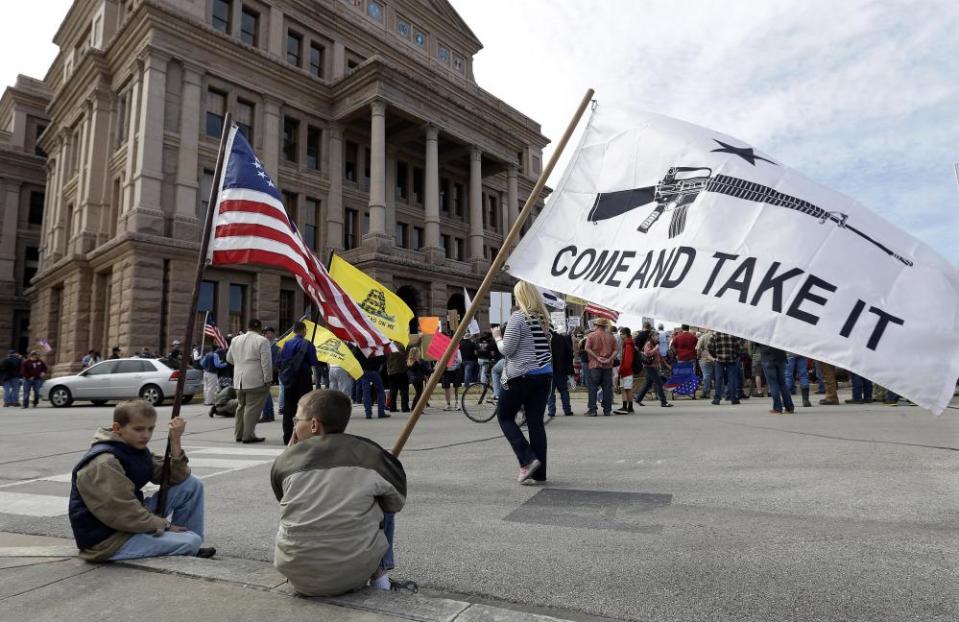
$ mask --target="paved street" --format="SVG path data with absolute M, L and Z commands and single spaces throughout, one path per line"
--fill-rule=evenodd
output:
M 427 411 L 402 457 L 409 476 L 409 504 L 397 522 L 398 577 L 414 579 L 430 592 L 470 599 L 515 602 L 518 607 L 564 617 L 599 616 L 636 620 L 956 620 L 959 614 L 959 412 L 953 408 L 938 419 L 914 407 L 858 406 L 802 408 L 795 416 L 768 416 L 768 400 L 755 398 L 737 407 L 679 400 L 670 411 L 648 403 L 633 417 L 558 418 L 548 429 L 550 443 L 549 486 L 540 489 L 515 484 L 516 464 L 495 423 L 474 424 L 458 413 Z M 66 509 L 69 473 L 97 425 L 109 422 L 111 409 L 81 406 L 69 409 L 0 410 L 0 531 L 69 537 Z M 253 447 L 232 442 L 232 419 L 209 419 L 201 405 L 184 408 L 189 423 L 185 442 L 195 473 L 207 483 L 207 538 L 224 556 L 269 561 L 278 509 L 268 485 L 269 462 L 281 450 L 279 422 L 257 428 L 269 441 Z M 391 446 L 406 417 L 367 421 L 357 409 L 349 431 Z M 157 435 L 153 450 L 162 452 L 164 435 Z

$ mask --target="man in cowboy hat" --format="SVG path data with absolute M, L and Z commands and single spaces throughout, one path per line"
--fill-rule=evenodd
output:
M 597 390 L 601 389 L 603 393 L 602 397 L 603 413 L 605 417 L 611 415 L 613 398 L 612 371 L 616 348 L 616 338 L 608 332 L 612 322 L 606 318 L 600 317 L 593 321 L 595 329 L 586 336 L 586 351 L 588 355 L 588 372 L 591 377 L 589 392 L 587 416 L 597 416 Z

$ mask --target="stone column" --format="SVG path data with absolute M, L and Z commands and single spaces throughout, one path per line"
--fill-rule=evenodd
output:
M 471 262 L 475 264 L 483 261 L 483 244 L 484 240 L 483 215 L 482 174 L 482 153 L 480 149 L 474 146 L 470 152 L 469 204 L 469 252 L 468 257 Z
M 61 132 L 57 160 L 57 172 L 53 192 L 54 203 L 50 227 L 50 243 L 49 247 L 51 264 L 61 258 L 65 251 L 65 239 L 66 227 L 64 221 L 63 191 L 64 181 L 68 174 L 67 161 L 68 143 Z
M 436 126 L 430 125 L 426 127 L 426 149 L 425 160 L 426 164 L 425 179 L 425 195 L 424 199 L 425 211 L 425 248 L 430 255 L 431 261 L 435 258 L 440 258 L 444 256 L 440 241 L 439 174 L 438 151 L 438 137 L 439 131 Z
M 282 139 L 282 129 L 280 108 L 281 100 L 270 96 L 264 96 L 264 120 L 262 162 L 274 181 L 278 179 L 279 150 Z
M 282 58 L 285 62 L 285 34 L 283 14 L 281 10 L 275 6 L 271 6 L 269 12 L 268 51 L 271 55 Z
M 123 187 L 123 197 L 121 213 L 123 214 L 122 221 L 126 223 L 128 212 L 132 209 L 134 197 L 133 186 L 133 178 L 137 147 L 137 130 L 140 106 L 140 89 L 142 77 L 142 66 L 134 71 L 134 75 L 129 93 L 127 126 L 126 157 Z M 118 230 L 122 228 L 118 222 Z
M 179 132 L 180 136 L 177 158 L 177 168 L 175 186 L 175 208 L 173 226 L 173 237 L 179 240 L 192 241 L 197 238 L 202 225 L 197 219 L 198 189 L 198 145 L 200 128 L 202 68 L 188 63 L 184 63 Z
M 504 241 L 515 221 L 517 221 L 520 209 L 518 203 L 518 167 L 512 165 L 508 167 L 507 176 L 507 210 L 506 208 L 507 220 L 506 226 L 504 229 Z
M 345 53 L 345 45 L 337 40 L 333 45 L 332 72 L 332 77 L 335 81 L 341 78 L 345 75 L 346 64 Z
M 327 219 L 326 228 L 326 247 L 328 251 L 335 250 L 343 250 L 344 233 L 343 228 L 344 219 L 343 208 L 343 153 L 342 130 L 338 125 L 331 125 L 327 133 L 329 137 L 329 189 L 326 204 Z
M 85 160 L 86 175 L 82 194 L 80 198 L 81 212 L 80 228 L 82 237 L 79 242 L 81 252 L 88 252 L 107 240 L 110 224 L 106 216 L 112 179 L 109 173 L 108 165 L 110 150 L 110 134 L 111 116 L 113 111 L 111 94 L 105 90 L 96 90 L 91 101 L 88 138 L 86 147 L 87 153 Z
M 386 154 L 385 143 L 385 118 L 386 104 L 377 100 L 371 104 L 371 159 L 370 166 L 371 174 L 369 198 L 370 228 L 366 238 L 387 238 L 386 231 L 386 207 L 385 194 L 386 190 L 385 167 Z M 362 171 L 359 171 L 361 177 Z
M 166 67 L 168 58 L 151 52 L 144 60 L 136 157 L 133 176 L 134 199 L 128 221 L 128 230 L 157 235 L 164 235 L 164 217 L 160 203 L 163 174 L 162 163 L 164 132 L 164 114 L 166 90 Z

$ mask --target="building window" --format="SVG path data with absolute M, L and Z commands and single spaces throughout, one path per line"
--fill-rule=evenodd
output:
M 369 234 L 370 228 L 370 215 L 368 211 L 364 211 L 362 218 L 362 224 L 361 231 L 363 235 Z
M 461 238 L 454 238 L 454 258 L 458 261 L 464 261 L 464 240 Z
M 237 112 L 236 119 L 239 130 L 251 145 L 253 144 L 253 129 L 255 110 L 255 104 L 242 100 L 237 100 Z
M 30 191 L 29 198 L 28 224 L 35 225 L 42 225 L 43 217 L 45 194 L 41 191 Z
M 291 327 L 295 320 L 295 291 L 288 289 L 281 289 L 279 299 L 279 328 L 278 332 L 281 333 Z
M 395 232 L 394 237 L 396 246 L 404 248 L 409 248 L 409 226 L 405 223 L 397 222 L 395 226 Z
M 346 250 L 352 249 L 358 247 L 359 235 L 359 215 L 357 210 L 348 208 L 345 211 L 344 236 L 343 245 Z
M 307 158 L 306 163 L 308 168 L 316 170 L 320 170 L 320 163 L 321 141 L 322 134 L 321 129 L 314 126 L 308 126 L 307 137 Z
M 312 198 L 306 198 L 304 209 L 304 222 L 303 233 L 304 241 L 308 247 L 315 252 L 319 252 L 319 246 L 318 225 L 320 217 L 320 202 Z
M 212 26 L 217 30 L 229 35 L 231 31 L 232 0 L 213 0 L 212 17 Z
M 413 227 L 413 236 L 411 242 L 412 248 L 418 250 L 423 248 L 425 244 L 425 233 L 423 227 Z
M 294 163 L 298 162 L 298 144 L 299 122 L 291 117 L 284 117 L 283 132 L 283 152 L 285 160 Z
M 117 105 L 117 118 L 116 131 L 114 145 L 118 147 L 126 142 L 127 138 L 126 124 L 127 122 L 127 114 L 129 95 L 129 91 L 125 91 L 118 96 Z
M 408 166 L 406 162 L 397 160 L 396 165 L 396 185 L 395 194 L 396 198 L 404 201 L 408 200 Z
M 44 124 L 39 124 L 39 123 L 35 126 L 34 147 L 34 151 L 35 155 L 42 157 L 46 157 L 48 155 L 46 153 L 42 148 L 39 143 L 41 137 L 47 126 Z
M 418 30 L 414 30 L 413 40 L 417 46 L 421 48 L 425 48 L 426 42 L 426 37 L 424 33 Z
M 422 206 L 424 198 L 424 173 L 422 169 L 417 167 L 413 167 L 413 195 L 414 203 Z
M 383 17 L 383 8 L 381 4 L 372 0 L 367 3 L 367 13 L 369 17 L 378 22 L 381 22 Z
M 292 31 L 288 31 L 287 36 L 287 62 L 299 68 L 301 57 L 302 36 Z
M 371 168 L 371 152 L 369 148 L 365 148 L 364 151 L 364 188 L 370 188 Z
M 357 168 L 358 146 L 357 144 L 351 141 L 346 142 L 345 164 L 344 175 L 346 180 L 353 182 L 356 182 L 357 178 Z
M 254 47 L 256 47 L 258 42 L 259 18 L 259 14 L 251 9 L 244 6 L 242 10 L 240 36 L 242 42 Z
M 310 47 L 310 74 L 321 79 L 324 74 L 324 68 L 325 48 L 317 44 L 313 43 Z
M 411 33 L 411 27 L 409 22 L 402 19 L 398 19 L 396 25 L 396 30 L 399 35 L 404 38 L 410 39 Z
M 303 228 L 303 236 L 304 242 L 307 247 L 315 252 L 318 251 L 317 229 L 315 225 L 311 224 L 305 224 Z
M 281 194 L 283 203 L 290 220 L 297 228 L 299 228 L 298 221 L 298 194 L 286 191 L 282 191 Z
M 442 234 L 441 239 L 444 250 L 444 254 L 446 258 L 452 258 L 453 254 L 452 239 L 449 234 Z
M 465 65 L 464 59 L 456 54 L 453 54 L 453 66 L 455 70 L 461 73 L 465 72 L 464 71 Z
M 206 133 L 208 136 L 219 137 L 222 132 L 226 108 L 226 94 L 214 89 L 208 89 L 208 97 L 206 117 Z
M 198 301 L 197 312 L 203 314 L 209 312 L 215 316 L 216 310 L 217 286 L 217 282 L 208 280 L 203 280 L 201 284 Z
M 246 311 L 247 307 L 246 300 L 246 286 L 231 283 L 229 286 L 229 324 L 228 322 L 229 333 L 236 335 L 243 329 L 246 323 Z
M 25 288 L 29 287 L 31 279 L 34 277 L 38 270 L 39 264 L 39 251 L 38 247 L 30 246 L 25 247 L 24 264 L 22 287 Z
M 498 214 L 499 206 L 497 197 L 490 195 L 489 198 L 489 205 L 488 218 L 489 228 L 495 231 L 498 231 Z
M 451 203 L 449 194 L 447 190 L 450 184 L 449 180 L 445 178 L 440 180 L 440 188 L 439 203 L 441 212 L 448 214 L 450 213 Z
M 457 183 L 454 185 L 453 208 L 453 215 L 457 217 L 462 217 L 463 215 L 465 201 L 464 190 L 464 185 Z
M 448 48 L 444 46 L 440 45 L 437 49 L 437 57 L 439 61 L 445 64 L 449 65 L 450 56 L 450 52 Z
M 496 247 L 491 247 L 493 246 L 489 247 L 489 256 L 488 258 L 492 261 L 497 255 L 499 251 L 500 250 Z

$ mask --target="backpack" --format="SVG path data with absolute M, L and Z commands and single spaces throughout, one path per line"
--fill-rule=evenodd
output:
M 292 386 L 296 383 L 297 375 L 303 363 L 308 346 L 305 344 L 298 348 L 295 354 L 291 358 L 280 363 L 280 370 L 278 376 L 280 383 L 286 387 Z

